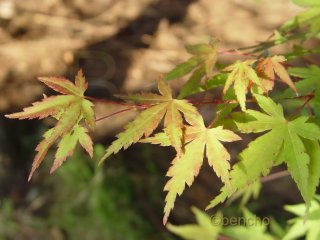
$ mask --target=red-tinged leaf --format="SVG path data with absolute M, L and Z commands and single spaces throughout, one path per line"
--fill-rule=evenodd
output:
M 38 152 L 34 160 L 30 174 L 28 180 L 30 181 L 31 178 L 34 172 L 39 166 L 43 160 L 49 149 L 55 142 L 58 138 L 71 131 L 73 127 L 77 122 L 79 118 L 80 114 L 81 106 L 79 103 L 75 103 L 65 110 L 60 119 L 52 130 L 40 144 L 36 147 L 36 151 Z
M 297 90 L 288 73 L 286 69 L 281 64 L 277 62 L 273 62 L 273 64 L 275 72 L 283 82 L 284 82 L 297 93 Z
M 85 78 L 81 69 L 80 69 L 77 74 L 75 80 L 75 85 L 78 89 L 84 93 L 87 89 L 88 88 L 88 84 Z
M 139 141 L 143 136 L 148 137 L 159 124 L 164 116 L 164 129 L 170 140 L 170 144 L 174 146 L 179 155 L 181 154 L 183 141 L 183 128 L 184 128 L 182 115 L 186 120 L 188 122 L 194 122 L 201 117 L 196 108 L 185 100 L 181 100 L 173 99 L 171 90 L 168 84 L 161 79 L 158 82 L 158 88 L 161 95 L 155 94 L 140 94 L 135 96 L 142 97 L 142 102 L 146 102 L 144 97 L 149 97 L 148 102 L 153 104 L 148 109 L 143 111 L 134 121 L 127 125 L 122 133 L 118 134 L 117 138 L 106 151 L 105 156 L 101 159 L 100 163 L 112 154 L 118 152 L 121 148 L 125 149 L 132 144 Z
M 81 127 L 76 130 L 78 135 L 79 135 L 78 138 L 81 145 L 87 152 L 92 159 L 93 156 L 93 143 L 89 135 L 88 134 L 88 130 L 85 128 Z
M 163 117 L 166 111 L 167 103 L 161 103 L 163 104 L 156 105 L 149 108 L 140 113 L 132 122 L 125 126 L 125 130 L 117 135 L 117 139 L 107 149 L 105 154 L 100 161 L 99 165 L 112 154 L 116 153 L 122 148 L 126 149 L 127 148 L 134 143 L 138 142 L 143 135 L 147 136 L 151 135 L 154 130 L 158 125 Z
M 262 84 L 265 88 L 266 92 L 272 90 L 274 86 L 274 82 L 277 74 L 278 76 L 282 82 L 286 83 L 289 87 L 297 93 L 297 90 L 289 75 L 287 71 L 282 64 L 286 61 L 285 57 L 275 55 L 275 56 L 267 58 L 260 60 L 259 61 L 256 68 L 259 76 L 261 80 Z
M 34 172 L 39 166 L 45 157 L 50 147 L 61 137 L 61 142 L 59 143 L 55 161 L 51 171 L 52 172 L 56 169 L 72 154 L 78 140 L 92 158 L 93 151 L 91 138 L 87 134 L 87 130 L 79 125 L 83 119 L 92 130 L 95 126 L 95 116 L 92 107 L 94 106 L 90 101 L 86 100 L 83 94 L 87 88 L 87 84 L 81 70 L 79 71 L 74 84 L 69 80 L 61 78 L 40 78 L 39 80 L 43 82 L 51 88 L 65 95 L 54 96 L 50 97 L 44 96 L 43 100 L 38 102 L 33 103 L 33 106 L 24 108 L 22 112 L 6 115 L 6 117 L 22 119 L 43 118 L 51 116 L 58 121 L 55 127 L 46 132 L 43 139 L 36 148 L 37 153 L 34 160 L 29 178 L 30 180 Z
M 85 99 L 83 99 L 82 102 L 82 110 L 81 108 L 82 115 L 87 125 L 93 130 L 95 129 L 95 114 L 93 108 L 94 104 L 91 102 Z
M 46 97 L 42 99 L 42 101 L 37 102 L 33 103 L 33 106 L 24 108 L 23 112 L 13 113 L 15 114 L 10 114 L 4 115 L 8 118 L 29 119 L 39 118 L 40 119 L 57 114 L 62 109 L 67 107 L 72 103 L 76 101 L 76 100 L 75 96 L 71 95 L 67 95 L 63 96 L 58 96 Z
M 224 95 L 233 83 L 234 84 L 234 88 L 237 99 L 238 100 L 242 110 L 246 110 L 246 94 L 248 90 L 248 89 L 251 85 L 251 83 L 253 83 L 259 87 L 261 87 L 260 79 L 258 77 L 255 71 L 251 66 L 253 62 L 252 60 L 248 60 L 243 62 L 242 61 L 238 61 L 232 65 L 224 69 L 224 71 L 231 71 L 231 72 L 228 77 L 223 90 Z
M 39 77 L 38 80 L 42 82 L 48 86 L 49 87 L 58 92 L 63 94 L 74 95 L 81 95 L 84 93 L 78 88 L 70 81 L 68 79 L 56 77 Z

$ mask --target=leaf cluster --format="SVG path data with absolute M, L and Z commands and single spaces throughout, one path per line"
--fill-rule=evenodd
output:
M 232 52 L 247 57 L 228 66 L 218 67 L 218 41 L 214 39 L 207 44 L 187 45 L 186 50 L 193 56 L 185 62 L 180 64 L 161 79 L 157 80 L 158 93 L 150 92 L 119 96 L 123 101 L 133 103 L 139 109 L 143 109 L 133 120 L 126 125 L 107 149 L 100 162 L 137 142 L 156 144 L 166 147 L 170 146 L 175 149 L 176 154 L 167 173 L 169 179 L 164 188 L 167 193 L 165 201 L 163 224 L 166 224 L 177 197 L 183 193 L 186 185 L 190 187 L 199 173 L 205 159 L 223 184 L 220 194 L 211 201 L 207 208 L 212 208 L 229 198 L 239 195 L 239 191 L 252 186 L 245 195 L 245 203 L 251 194 L 257 195 L 260 178 L 269 174 L 273 167 L 281 164 L 286 165 L 288 171 L 296 183 L 307 208 L 311 206 L 320 178 L 320 127 L 320 91 L 319 78 L 320 68 L 315 65 L 304 67 L 292 67 L 287 70 L 286 56 L 278 55 L 270 56 L 264 49 L 288 41 L 292 30 L 307 25 L 310 29 L 308 37 L 318 37 L 319 23 L 319 4 L 311 0 L 307 5 L 309 8 L 291 21 L 284 24 L 274 35 L 274 40 L 255 47 L 253 52 L 262 52 L 258 55 L 236 51 Z M 93 152 L 92 143 L 87 130 L 95 128 L 95 117 L 92 103 L 84 95 L 88 85 L 80 70 L 74 82 L 63 78 L 40 78 L 38 79 L 61 95 L 45 97 L 40 102 L 36 102 L 30 107 L 24 108 L 22 112 L 6 115 L 9 118 L 27 119 L 53 117 L 58 123 L 44 134 L 44 138 L 36 148 L 36 154 L 29 179 L 42 162 L 50 147 L 59 142 L 51 172 L 57 169 L 73 152 L 78 142 L 92 156 Z M 218 103 L 214 118 L 208 124 L 197 108 L 197 103 L 187 99 L 186 96 L 212 89 L 221 92 L 222 99 L 209 99 L 209 103 Z M 223 143 L 228 142 L 240 141 L 245 134 L 258 135 L 238 154 L 236 164 L 230 165 L 231 156 Z M 167 81 L 184 76 L 189 77 L 176 98 Z M 281 102 L 287 98 L 303 104 L 287 117 L 286 106 Z M 277 81 L 288 89 L 272 98 Z M 290 55 L 296 57 L 299 55 L 294 48 Z M 307 107 L 307 113 L 302 112 Z

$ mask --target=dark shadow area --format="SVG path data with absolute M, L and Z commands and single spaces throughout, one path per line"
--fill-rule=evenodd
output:
M 127 75 L 127 72 L 132 62 L 131 56 L 133 51 L 142 48 L 148 48 L 149 45 L 143 41 L 143 35 L 153 35 L 157 30 L 159 24 L 162 19 L 167 19 L 171 25 L 172 24 L 182 21 L 190 4 L 197 0 L 176 1 L 162 0 L 154 4 L 147 6 L 140 16 L 133 21 L 130 21 L 128 25 L 124 27 L 114 36 L 92 45 L 83 51 L 87 52 L 89 56 L 84 57 L 85 54 L 82 52 L 78 55 L 79 63 L 75 68 L 82 68 L 86 74 L 87 78 L 92 80 L 96 80 L 104 83 L 108 82 L 108 86 L 112 85 L 108 90 L 98 87 L 93 86 L 89 89 L 88 94 L 90 96 L 105 98 L 109 98 L 111 90 L 111 94 L 118 90 L 115 89 L 120 89 Z

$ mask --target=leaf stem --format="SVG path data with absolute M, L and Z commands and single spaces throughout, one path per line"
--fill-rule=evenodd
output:
M 118 111 L 106 116 L 99 118 L 98 118 L 94 121 L 100 121 L 121 113 L 132 110 L 136 110 L 145 109 L 150 107 L 154 105 L 155 104 L 142 104 L 144 105 L 133 103 L 129 103 L 110 101 L 102 99 L 98 99 L 86 96 L 85 98 L 92 101 L 97 102 L 101 102 L 107 104 L 115 104 L 123 106 L 131 106 L 131 107 Z M 208 128 L 212 127 L 212 126 L 216 121 L 221 114 L 222 111 L 226 108 L 228 104 L 233 104 L 239 102 L 237 100 L 233 100 L 211 99 L 201 99 L 201 102 L 197 99 L 190 99 L 189 102 L 196 106 L 198 105 L 213 104 L 225 104 L 225 105 L 218 114 L 217 114 L 209 125 Z M 302 106 L 301 106 L 288 118 L 291 118 L 300 112 L 309 102 L 314 96 L 314 92 L 306 95 L 293 97 L 291 98 L 287 98 L 277 99 L 280 100 L 301 99 L 305 99 L 305 101 Z M 253 99 L 247 99 L 246 102 L 254 102 L 257 100 Z
M 293 112 L 288 118 L 290 120 L 292 120 L 294 117 L 295 116 L 300 113 L 305 106 L 308 105 L 311 100 L 314 96 L 314 94 L 310 94 L 306 96 L 303 96 L 304 100 L 305 99 L 304 103 Z
M 207 128 L 211 128 L 216 121 L 219 117 L 223 111 L 224 110 L 226 109 L 227 105 L 229 102 L 226 102 L 226 103 L 222 109 L 217 113 L 211 122 L 208 126 Z
M 106 116 L 101 117 L 96 119 L 95 121 L 97 122 L 108 118 L 121 113 L 132 110 L 144 109 L 148 107 L 145 106 L 136 106 L 128 108 L 127 108 L 113 113 Z
M 120 102 L 114 101 L 110 101 L 103 99 L 99 99 L 91 97 L 85 96 L 85 99 L 95 102 L 98 102 L 106 104 L 112 104 L 117 105 L 128 106 L 137 105 L 133 103 Z
M 271 174 L 267 176 L 263 177 L 260 179 L 261 183 L 264 183 L 279 179 L 280 178 L 285 177 L 290 175 L 290 172 L 286 170 L 282 170 L 284 171 L 280 171 L 276 173 Z
M 258 57 L 254 54 L 248 53 L 244 53 L 236 49 L 232 49 L 230 50 L 219 50 L 218 52 L 219 54 L 232 55 L 246 56 L 255 57 L 255 58 Z

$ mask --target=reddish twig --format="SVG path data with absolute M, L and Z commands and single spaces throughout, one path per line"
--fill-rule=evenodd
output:
M 85 97 L 86 99 L 97 102 L 101 102 L 107 104 L 115 104 L 123 106 L 131 106 L 131 107 L 118 111 L 106 116 L 99 118 L 95 120 L 96 122 L 113 116 L 127 111 L 134 110 L 145 109 L 155 105 L 153 104 L 142 104 L 144 105 L 133 103 L 129 103 L 119 102 L 109 101 L 102 99 L 98 99 L 90 97 Z M 227 104 L 231 104 L 238 103 L 238 101 L 236 100 L 232 100 L 210 99 L 202 99 L 202 101 L 200 101 L 196 99 L 187 100 L 194 105 L 215 104 L 225 104 L 224 108 L 217 114 L 209 125 L 208 128 L 210 128 L 216 121 L 220 115 L 223 110 L 227 107 Z M 304 104 L 297 109 L 289 118 L 293 117 L 295 115 L 301 111 L 309 102 L 314 96 L 314 92 L 306 95 L 293 97 L 291 98 L 287 98 L 277 99 L 280 100 L 301 99 L 305 99 L 305 100 Z M 254 99 L 247 99 L 246 101 L 247 103 L 252 102 L 256 102 L 256 100 Z
M 303 97 L 305 100 L 305 102 L 292 113 L 288 118 L 288 119 L 292 119 L 295 116 L 300 113 L 305 106 L 308 105 L 308 104 L 314 96 L 314 94 L 311 95 L 311 94 L 307 96 L 303 96 Z
M 221 114 L 223 110 L 225 110 L 227 106 L 227 102 L 222 109 L 221 109 L 219 113 L 216 114 L 216 115 L 208 126 L 207 128 L 211 128 L 212 126 L 217 120 Z
M 118 102 L 114 101 L 110 101 L 102 99 L 99 99 L 91 97 L 85 96 L 85 99 L 95 102 L 98 102 L 108 104 L 120 105 L 124 106 L 128 106 L 137 105 L 134 103 Z
M 113 116 L 127 111 L 133 110 L 144 109 L 148 107 L 145 106 L 135 106 L 133 107 L 124 109 L 113 113 L 106 116 L 101 117 L 96 119 L 95 121 L 98 122 L 98 121 L 106 119 Z
M 236 100 L 228 100 L 212 99 L 211 100 L 207 99 L 209 100 L 199 101 L 194 100 L 190 100 L 188 101 L 194 105 L 198 105 L 213 104 L 219 104 L 234 103 L 238 103 L 238 101 Z
M 254 57 L 256 58 L 257 56 L 253 54 L 249 53 L 245 53 L 241 52 L 240 51 L 236 49 L 231 49 L 233 50 L 219 50 L 218 52 L 219 54 L 232 55 L 247 56 Z

